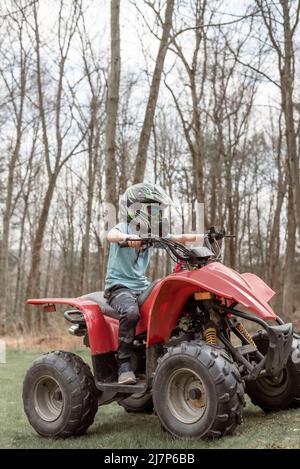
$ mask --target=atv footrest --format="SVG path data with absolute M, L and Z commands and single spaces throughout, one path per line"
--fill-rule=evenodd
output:
M 126 393 L 130 394 L 135 393 L 141 393 L 145 391 L 146 389 L 146 382 L 144 381 L 139 380 L 136 384 L 132 385 L 122 385 L 117 382 L 106 383 L 100 382 L 96 382 L 96 386 L 98 390 L 105 391 L 112 391 L 120 393 Z

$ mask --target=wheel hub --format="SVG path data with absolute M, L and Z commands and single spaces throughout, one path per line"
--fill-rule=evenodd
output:
M 206 409 L 206 393 L 205 388 L 198 374 L 189 369 L 180 369 L 173 372 L 170 376 L 167 389 L 168 395 L 168 404 L 171 411 L 174 416 L 183 423 L 190 424 L 196 423 L 198 421 L 203 417 Z
M 36 385 L 34 391 L 34 406 L 37 413 L 42 420 L 49 422 L 53 422 L 59 418 L 62 413 L 64 406 L 64 399 L 63 394 L 58 382 L 52 377 L 48 376 L 44 376 L 39 379 Z
M 259 383 L 262 388 L 267 395 L 271 396 L 278 395 L 278 392 L 279 393 L 284 391 L 288 385 L 287 373 L 286 369 L 283 369 L 278 375 L 274 376 L 267 376 L 260 379 L 259 378 Z
M 205 390 L 203 389 L 203 385 L 199 383 L 199 387 L 192 388 L 189 392 L 189 401 L 191 405 L 198 408 L 202 408 L 206 406 Z
M 200 389 L 198 388 L 194 388 L 189 391 L 189 398 L 192 400 L 198 400 L 200 399 L 202 394 Z

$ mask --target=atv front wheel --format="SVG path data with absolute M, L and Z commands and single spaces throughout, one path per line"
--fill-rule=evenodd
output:
M 287 363 L 277 377 L 269 377 L 265 376 L 254 381 L 248 381 L 246 384 L 246 390 L 252 402 L 266 412 L 282 410 L 292 407 L 299 404 L 300 392 L 300 341 L 294 338 L 292 345 L 292 349 Z M 252 337 L 259 351 L 264 355 L 268 352 L 269 339 L 265 331 L 260 331 Z
M 24 409 L 31 426 L 41 435 L 47 437 L 66 437 L 83 434 L 93 422 L 98 406 L 98 394 L 90 368 L 80 357 L 72 353 L 56 351 L 44 355 L 37 359 L 27 373 L 23 385 L 23 397 Z
M 153 411 L 153 406 L 152 395 L 149 393 L 146 394 L 141 396 L 137 394 L 133 394 L 133 395 L 119 402 L 119 406 L 120 405 L 129 413 L 144 413 L 151 414 Z
M 197 344 L 191 343 L 184 343 L 179 346 L 171 348 L 162 358 L 155 373 L 153 384 L 153 397 L 154 407 L 163 427 L 170 433 L 177 437 L 195 438 L 206 437 L 219 437 L 232 433 L 241 421 L 244 401 L 244 390 L 241 377 L 237 367 L 229 355 L 222 348 L 209 346 L 204 343 Z

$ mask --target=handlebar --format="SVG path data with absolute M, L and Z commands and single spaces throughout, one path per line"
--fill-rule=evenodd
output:
M 155 244 L 164 248 L 175 262 L 179 259 L 186 262 L 191 260 L 191 251 L 182 244 L 178 242 L 174 241 L 169 238 L 160 237 L 156 236 L 141 236 L 139 239 L 135 238 L 131 240 L 134 241 L 141 241 L 141 244 L 151 246 Z M 118 243 L 121 248 L 129 247 L 128 242 L 130 240 L 130 236 L 124 242 Z M 174 257 L 173 259 L 172 254 Z
M 146 237 L 134 238 L 130 238 L 130 236 L 128 236 L 125 241 L 119 243 L 119 246 L 122 248 L 129 247 L 128 242 L 129 241 L 141 241 L 141 244 L 144 245 L 148 244 L 153 243 L 153 241 L 152 237 Z
M 154 236 L 142 236 L 139 238 L 131 238 L 128 236 L 125 241 L 119 243 L 120 248 L 124 248 L 129 247 L 128 242 L 131 241 L 140 241 L 142 245 L 152 245 L 156 243 L 161 244 L 164 242 L 168 243 L 171 239 L 169 238 Z M 218 241 L 224 238 L 235 238 L 235 235 L 226 235 L 225 229 L 216 230 L 212 226 L 205 234 L 204 232 L 204 237 L 211 243 Z M 178 242 L 173 241 L 171 242 L 179 245 L 184 246 Z
M 126 239 L 126 240 L 118 244 L 122 248 L 129 247 L 128 242 L 131 241 L 140 241 L 142 245 L 153 246 L 155 244 L 164 248 L 175 262 L 179 260 L 186 262 L 195 262 L 195 254 L 192 250 L 187 248 L 184 244 L 173 240 L 169 238 L 156 236 L 142 236 L 139 238 L 130 238 L 130 234 Z M 226 235 L 225 230 L 216 230 L 212 226 L 204 235 L 204 242 L 207 247 L 214 252 L 212 245 L 213 244 L 224 238 L 232 238 L 236 236 L 232 235 Z M 220 247 L 218 247 L 219 252 L 215 254 L 216 259 L 219 259 L 220 253 Z
M 205 235 L 211 244 L 212 243 L 215 241 L 218 241 L 224 238 L 233 238 L 236 236 L 234 235 L 226 235 L 226 233 L 224 229 L 217 230 L 216 231 L 214 227 L 211 227 Z

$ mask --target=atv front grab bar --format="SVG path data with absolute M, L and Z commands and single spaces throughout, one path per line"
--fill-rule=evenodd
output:
M 236 357 L 236 359 L 246 366 L 250 372 L 248 379 L 256 379 L 263 369 L 271 376 L 275 376 L 279 374 L 287 363 L 291 350 L 293 338 L 293 325 L 289 323 L 271 326 L 262 319 L 256 316 L 222 305 L 221 309 L 226 312 L 230 313 L 235 316 L 260 324 L 266 330 L 269 340 L 269 344 L 268 349 L 264 357 L 254 366 L 250 364 L 226 338 L 222 337 L 221 340 L 225 341 L 227 346 L 231 349 L 231 351 Z M 220 308 L 220 304 L 216 306 Z

